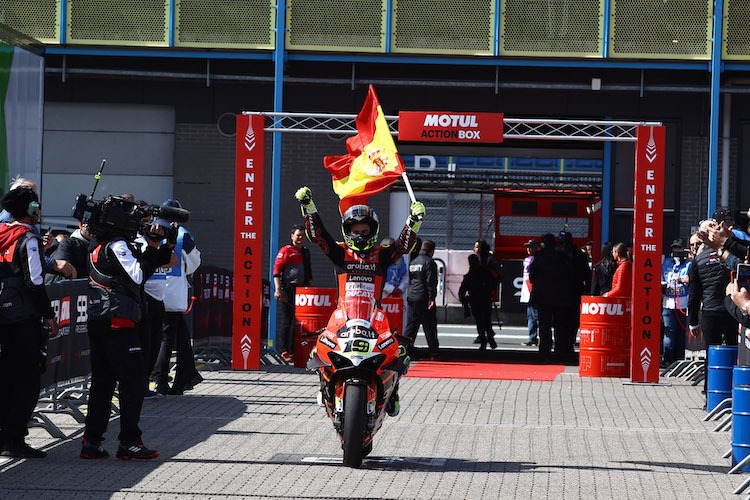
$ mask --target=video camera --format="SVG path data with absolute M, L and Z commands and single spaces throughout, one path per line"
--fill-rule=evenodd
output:
M 688 256 L 688 251 L 686 250 L 672 250 L 671 253 L 671 258 L 675 260 L 677 263 L 681 263 L 686 261 Z
M 76 219 L 87 225 L 90 232 L 96 235 L 117 235 L 122 236 L 131 241 L 135 239 L 140 232 L 147 234 L 150 224 L 142 222 L 143 218 L 156 219 L 162 219 L 172 222 L 188 222 L 190 213 L 186 210 L 172 207 L 149 206 L 139 207 L 134 203 L 120 197 L 110 195 L 101 200 L 96 200 L 83 194 L 78 194 L 72 215 Z M 166 239 L 171 242 L 176 241 L 178 227 L 170 226 L 164 228 Z
M 142 222 L 142 219 L 161 219 L 171 222 L 188 222 L 190 214 L 188 211 L 180 208 L 166 206 L 162 207 L 153 205 L 142 207 L 124 198 L 110 195 L 98 201 L 93 198 L 106 162 L 104 158 L 95 177 L 96 181 L 90 197 L 79 193 L 72 211 L 72 216 L 88 227 L 89 232 L 100 237 L 107 235 L 123 236 L 129 241 L 133 241 L 141 232 L 154 241 L 162 240 L 162 236 L 152 236 L 149 229 L 151 224 Z M 174 226 L 164 227 L 164 236 L 170 244 L 176 242 L 178 229 Z

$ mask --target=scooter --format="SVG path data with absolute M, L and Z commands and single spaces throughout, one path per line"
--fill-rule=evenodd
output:
M 372 451 L 373 439 L 382 424 L 386 414 L 385 408 L 392 398 L 400 376 L 406 373 L 408 366 L 408 357 L 404 346 L 405 338 L 392 334 L 386 316 L 372 297 L 346 296 L 340 300 L 325 329 L 319 335 L 307 365 L 308 369 L 317 371 L 320 378 L 322 399 L 326 412 L 342 442 L 344 465 L 355 468 L 360 466 L 364 457 Z

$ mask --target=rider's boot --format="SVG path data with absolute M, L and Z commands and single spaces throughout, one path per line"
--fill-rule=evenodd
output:
M 387 405 L 386 406 L 386 412 L 389 416 L 394 417 L 398 415 L 400 411 L 400 403 L 399 399 L 398 388 L 396 388 Z

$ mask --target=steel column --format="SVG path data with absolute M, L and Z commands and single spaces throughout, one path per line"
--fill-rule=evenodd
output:
M 723 19 L 723 0 L 714 0 L 714 12 L 712 57 L 710 66 L 711 70 L 710 99 L 709 158 L 709 167 L 707 187 L 708 191 L 707 196 L 708 203 L 707 208 L 707 217 L 711 217 L 716 208 L 718 168 L 719 117 L 720 111 L 720 78 L 722 69 L 721 54 Z

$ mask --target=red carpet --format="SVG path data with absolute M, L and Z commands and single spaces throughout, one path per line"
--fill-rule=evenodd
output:
M 453 362 L 419 361 L 407 370 L 406 377 L 425 378 L 470 379 L 515 380 L 544 381 L 551 381 L 564 370 L 565 365 L 547 365 L 477 362 Z

